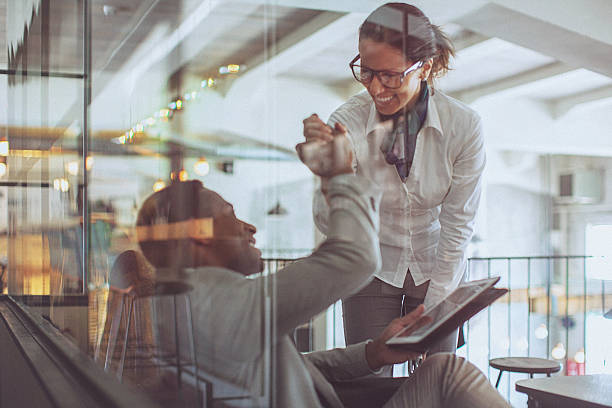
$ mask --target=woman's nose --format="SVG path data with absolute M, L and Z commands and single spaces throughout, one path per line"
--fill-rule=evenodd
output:
M 378 75 L 374 75 L 368 87 L 370 94 L 375 95 L 383 91 L 385 88 L 380 81 L 378 77 Z

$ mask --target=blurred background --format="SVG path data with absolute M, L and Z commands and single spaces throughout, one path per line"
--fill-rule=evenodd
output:
M 0 0 L 0 59 L 0 257 L 2 293 L 23 297 L 94 359 L 104 335 L 112 289 L 111 269 L 119 253 L 138 248 L 133 229 L 138 209 L 145 197 L 176 179 L 198 179 L 234 205 L 237 216 L 258 227 L 257 242 L 268 260 L 266 274 L 275 272 L 278 265 L 309 253 L 321 239 L 312 221 L 311 204 L 316 182 L 294 153 L 294 145 L 302 141 L 302 119 L 315 112 L 324 119 L 346 99 L 364 88 L 352 78 L 348 64 L 357 53 L 357 29 L 368 13 L 385 2 L 372 0 L 130 0 Z M 412 1 L 450 36 L 458 50 L 450 72 L 436 84 L 438 89 L 472 106 L 483 118 L 487 153 L 487 167 L 476 232 L 469 249 L 471 279 L 499 275 L 510 293 L 465 326 L 467 345 L 458 350 L 493 378 L 487 359 L 511 354 L 558 359 L 565 365 L 562 374 L 612 373 L 612 321 L 602 317 L 612 304 L 612 119 L 612 5 L 605 1 L 512 0 Z M 296 336 L 303 349 L 321 349 L 344 345 L 340 307 L 332 307 Z M 514 403 L 523 401 L 513 390 L 514 373 L 499 386 Z

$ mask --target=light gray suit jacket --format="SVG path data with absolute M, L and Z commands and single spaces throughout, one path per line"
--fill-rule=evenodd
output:
M 187 271 L 188 281 L 194 287 L 191 296 L 198 365 L 209 374 L 249 391 L 256 404 L 283 407 L 321 407 L 320 397 L 329 407 L 342 407 L 341 403 L 328 380 L 349 380 L 371 373 L 365 358 L 365 343 L 334 350 L 301 355 L 295 348 L 289 337 L 295 327 L 308 321 L 337 301 L 357 291 L 368 283 L 381 264 L 378 237 L 378 207 L 380 192 L 368 181 L 352 174 L 333 177 L 329 185 L 330 217 L 328 238 L 312 255 L 291 264 L 273 275 L 250 278 L 224 268 L 204 267 Z

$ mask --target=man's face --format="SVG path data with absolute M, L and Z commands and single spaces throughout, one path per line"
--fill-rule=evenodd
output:
M 213 217 L 213 226 L 214 236 L 209 242 L 210 248 L 225 267 L 246 275 L 261 272 L 263 269 L 263 263 L 261 257 L 261 251 L 254 246 L 256 241 L 254 237 L 256 230 L 254 226 L 243 221 L 237 218 L 234 212 L 233 206 L 216 193 L 206 189 L 199 193 L 203 195 L 199 201 L 206 202 L 211 206 Z

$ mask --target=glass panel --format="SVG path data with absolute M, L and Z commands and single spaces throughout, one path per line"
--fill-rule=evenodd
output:
M 0 175 L 0 292 L 17 296 L 47 318 L 111 375 L 141 388 L 163 404 L 203 405 L 201 398 L 229 398 L 238 405 L 274 406 L 275 386 L 275 312 L 286 305 L 275 285 L 277 271 L 310 253 L 323 238 L 314 225 L 311 205 L 318 181 L 297 159 L 294 146 L 303 140 L 303 119 L 315 112 L 324 120 L 363 87 L 353 79 L 348 63 L 359 52 L 356 32 L 370 9 L 359 2 L 144 0 L 134 2 L 61 0 L 0 0 L 0 50 L 0 86 Z M 566 26 L 553 12 L 541 24 L 537 9 L 517 10 L 490 6 L 465 17 L 459 7 L 432 8 L 432 22 L 463 21 L 444 28 L 458 50 L 447 77 L 436 82 L 430 98 L 450 96 L 463 102 L 482 117 L 488 156 L 474 236 L 469 243 L 452 239 L 469 259 L 468 280 L 497 275 L 511 292 L 465 326 L 466 347 L 458 351 L 490 376 L 489 358 L 508 354 L 555 358 L 565 363 L 566 374 L 603 371 L 610 357 L 593 326 L 601 325 L 612 304 L 608 244 L 596 250 L 604 259 L 591 259 L 592 244 L 607 243 L 608 234 L 592 235 L 612 222 L 610 194 L 605 194 L 612 172 L 609 142 L 610 73 L 601 57 L 607 49 L 569 59 L 566 46 L 498 31 L 503 38 L 481 36 L 483 13 L 523 13 L 540 28 L 560 27 L 586 50 L 606 46 L 597 33 Z M 461 230 L 457 236 L 469 236 L 467 225 L 453 227 L 436 218 L 454 180 L 431 181 L 427 174 L 443 172 L 435 163 L 457 163 L 458 148 L 431 148 L 448 156 L 413 161 L 422 171 L 381 208 L 388 213 L 431 215 L 432 221 L 416 232 L 428 235 L 427 255 L 414 254 L 414 263 L 421 259 L 424 279 L 435 270 L 438 234 Z M 248 243 L 236 257 L 224 256 L 236 240 L 217 240 L 216 208 L 230 208 L 204 186 L 230 203 L 237 218 L 258 228 L 255 236 L 264 258 L 263 269 L 245 281 L 229 272 L 202 268 L 210 265 L 245 273 L 235 259 L 256 252 Z M 345 346 L 343 315 L 337 298 L 332 308 L 290 332 L 300 351 Z M 401 248 L 390 248 L 387 269 L 412 256 Z M 216 273 L 236 284 L 218 285 L 207 280 Z M 374 105 L 368 105 L 372 123 L 382 119 Z M 510 399 L 512 376 L 499 386 Z M 410 374 L 413 366 L 396 366 L 395 374 Z M 429 197 L 419 197 L 417 189 L 434 186 Z M 390 107 L 395 99 L 382 96 L 377 101 Z M 232 288 L 250 286 L 249 297 Z M 368 141 L 366 132 L 357 132 L 356 141 Z M 399 203 L 406 186 L 410 203 Z M 416 152 L 425 141 L 419 133 Z M 365 92 L 357 100 L 371 103 Z M 441 115 L 441 134 L 448 118 Z
M 79 2 L 67 1 L 52 9 L 48 1 L 10 1 L 5 5 L 9 21 L 7 39 L 11 43 L 8 64 L 9 70 L 2 78 L 7 84 L 8 105 L 4 139 L 8 145 L 7 173 L 2 180 L 7 196 L 7 210 L 8 240 L 6 247 L 8 264 L 8 293 L 21 296 L 24 301 L 49 319 L 84 350 L 88 348 L 87 334 L 86 282 L 83 278 L 83 229 L 84 223 L 81 191 L 84 184 L 83 174 L 75 170 L 73 162 L 81 162 L 85 105 L 84 100 L 83 44 L 83 9 Z M 9 35 L 16 33 L 14 25 L 23 27 L 21 35 Z
M 151 212 L 151 195 L 164 187 L 174 189 L 166 195 L 158 194 L 153 223 L 162 225 L 186 219 L 182 215 L 205 191 L 193 196 L 193 189 L 181 190 L 181 180 L 197 180 L 233 204 L 237 217 L 253 223 L 275 204 L 270 198 L 278 189 L 260 176 L 274 174 L 281 169 L 295 173 L 296 157 L 290 150 L 273 148 L 231 126 L 243 124 L 239 109 L 228 104 L 227 94 L 248 72 L 246 62 L 256 55 L 263 56 L 275 42 L 267 40 L 267 25 L 271 23 L 268 4 L 245 4 L 233 2 L 183 1 L 170 4 L 150 1 L 138 5 L 92 8 L 92 100 L 90 112 L 90 167 L 87 186 L 87 200 L 90 217 L 88 286 L 89 300 L 89 349 L 96 361 L 125 382 L 136 385 L 157 399 L 197 407 L 198 395 L 232 399 L 245 406 L 271 406 L 270 314 L 273 302 L 267 284 L 269 271 L 260 277 L 252 293 L 253 303 L 245 306 L 249 311 L 247 341 L 227 341 L 234 329 L 226 330 L 218 308 L 201 300 L 221 296 L 229 304 L 241 301 L 231 288 L 223 296 L 206 279 L 206 272 L 197 269 L 187 277 L 182 268 L 206 265 L 189 260 L 195 248 L 183 240 L 171 253 L 167 244 L 140 242 L 136 229 L 138 214 L 148 198 L 147 211 Z M 272 105 L 267 77 L 261 76 L 261 105 Z M 229 355 L 248 350 L 258 362 L 232 362 Z M 272 133 L 263 116 L 249 117 L 250 126 Z M 188 218 L 211 217 L 199 207 Z M 250 51 L 240 53 L 237 46 L 248 39 Z M 266 203 L 253 212 L 253 202 Z M 276 236 L 267 241 L 280 245 Z
M 9 53 L 4 51 L 8 49 L 7 43 L 8 38 L 7 25 L 7 6 L 6 2 L 0 2 L 0 48 L 3 52 L 0 53 L 0 70 L 6 70 L 8 67 L 8 57 Z M 5 88 L 1 88 L 3 93 Z M 1 123 L 6 124 L 6 120 Z

